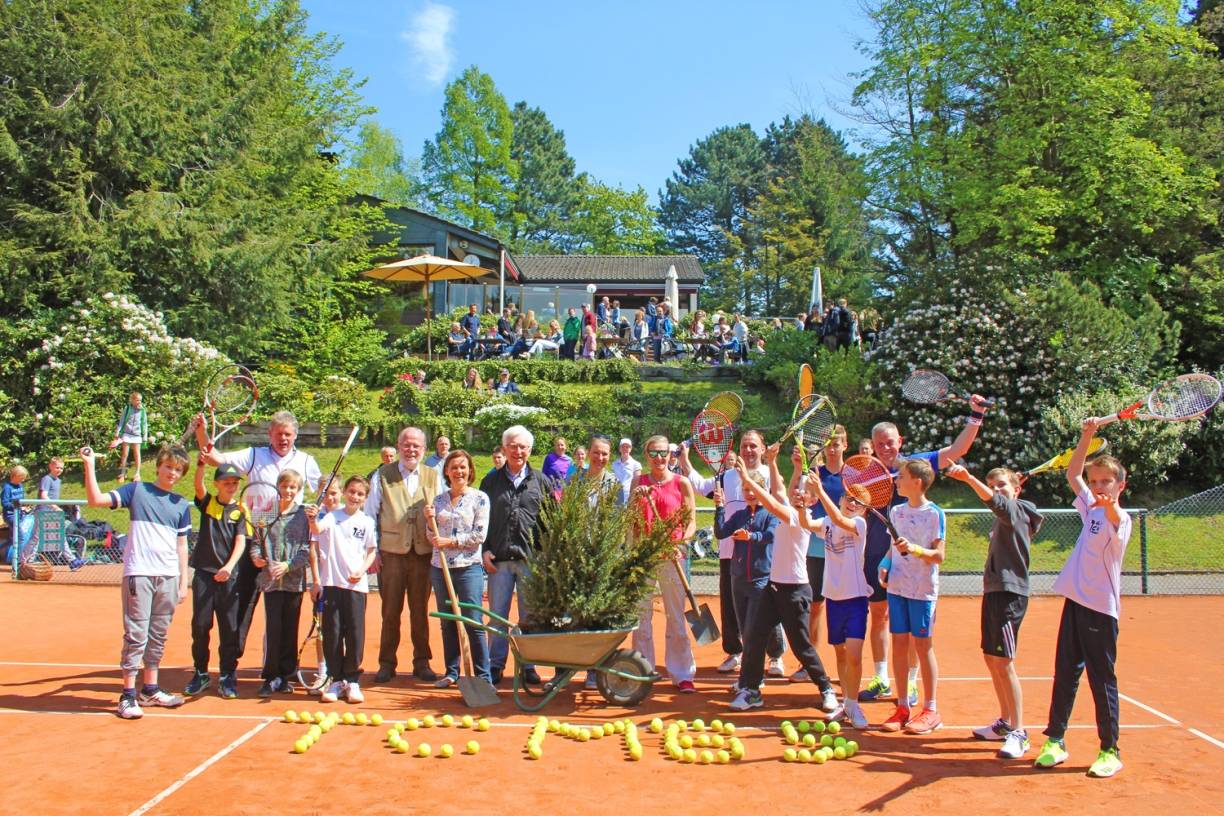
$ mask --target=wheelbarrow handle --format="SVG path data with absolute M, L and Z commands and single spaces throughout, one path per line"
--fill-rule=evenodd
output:
M 448 612 L 436 611 L 428 613 L 433 617 L 458 623 L 477 628 L 487 632 L 491 632 L 497 634 L 504 634 L 501 630 L 487 625 L 482 622 L 473 619 L 462 615 L 456 615 Z
M 476 603 L 466 602 L 460 602 L 459 606 L 466 609 L 478 611 L 487 616 L 493 620 L 512 628 L 516 625 L 513 622 Z

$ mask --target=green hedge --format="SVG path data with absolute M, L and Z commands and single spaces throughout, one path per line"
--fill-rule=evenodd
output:
M 394 360 L 389 373 L 390 381 L 384 384 L 391 385 L 403 374 L 425 371 L 427 384 L 448 383 L 461 383 L 468 368 L 474 366 L 484 382 L 494 379 L 502 368 L 508 369 L 513 380 L 520 386 L 533 383 L 625 383 L 639 380 L 637 370 L 631 361 L 620 359 L 592 361 L 570 361 L 541 359 L 525 360 L 495 360 L 472 363 L 464 360 L 450 359 L 427 361 L 414 358 L 402 358 Z

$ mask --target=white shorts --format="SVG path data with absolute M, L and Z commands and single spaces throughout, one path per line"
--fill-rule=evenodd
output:
M 122 443 L 137 445 L 137 446 L 141 445 L 143 441 L 140 435 L 128 434 L 123 434 L 120 438 Z

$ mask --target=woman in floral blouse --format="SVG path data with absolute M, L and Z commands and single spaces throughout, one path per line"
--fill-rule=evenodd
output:
M 431 564 L 431 579 L 439 609 L 451 611 L 450 597 L 445 584 L 441 558 L 446 558 L 456 595 L 460 603 L 480 604 L 484 590 L 486 577 L 482 561 L 482 547 L 487 533 L 490 506 L 488 495 L 470 486 L 475 472 L 473 459 L 464 449 L 451 451 L 441 469 L 448 489 L 437 495 L 432 506 L 426 508 L 427 536 L 434 548 Z M 441 689 L 455 685 L 459 676 L 460 653 L 457 625 L 451 621 L 442 620 L 442 628 L 445 674 L 434 684 Z M 474 670 L 477 676 L 490 680 L 490 670 L 486 639 L 481 629 L 466 625 Z M 463 613 L 478 621 L 482 618 L 479 612 L 466 608 Z

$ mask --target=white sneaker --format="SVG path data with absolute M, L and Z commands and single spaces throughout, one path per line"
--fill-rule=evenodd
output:
M 974 737 L 980 740 L 993 741 L 1005 741 L 1012 731 L 1006 722 L 1000 718 L 990 725 L 973 729 Z
M 837 722 L 841 722 L 845 720 L 847 716 L 847 711 L 844 705 L 838 704 L 829 712 L 826 718 L 826 723 Z
M 738 692 L 736 697 L 729 706 L 734 710 L 741 711 L 762 707 L 763 703 L 762 696 L 758 690 L 748 689 L 743 689 Z
M 823 692 L 821 708 L 825 713 L 831 713 L 837 710 L 839 705 L 837 696 L 835 691 L 831 688 Z
M 852 702 L 847 705 L 846 710 L 850 723 L 855 729 L 862 730 L 866 730 L 869 726 L 869 722 L 861 706 Z
M 997 752 L 998 758 L 1017 759 L 1022 758 L 1030 746 L 1030 742 L 1027 733 L 1021 730 L 1015 730 L 1008 733 L 1001 748 Z
M 717 672 L 726 674 L 737 672 L 741 669 L 742 654 L 735 654 L 733 655 L 728 655 L 724 661 L 717 667 Z
M 120 717 L 124 719 L 139 719 L 144 715 L 137 701 L 136 697 L 123 695 L 119 700 L 117 712 Z
M 345 691 L 345 684 L 341 681 L 334 681 L 327 686 L 320 696 L 321 702 L 332 703 L 337 702 L 339 698 Z
M 184 696 L 169 693 L 159 687 L 155 692 L 148 693 L 141 691 L 138 695 L 137 699 L 139 704 L 147 706 L 155 706 L 173 708 L 180 706 L 184 704 Z
M 346 701 L 352 704 L 359 704 L 365 701 L 358 683 L 351 682 L 346 685 L 345 692 Z
M 768 677 L 783 678 L 786 676 L 784 664 L 782 658 L 779 657 L 769 660 L 766 673 Z

